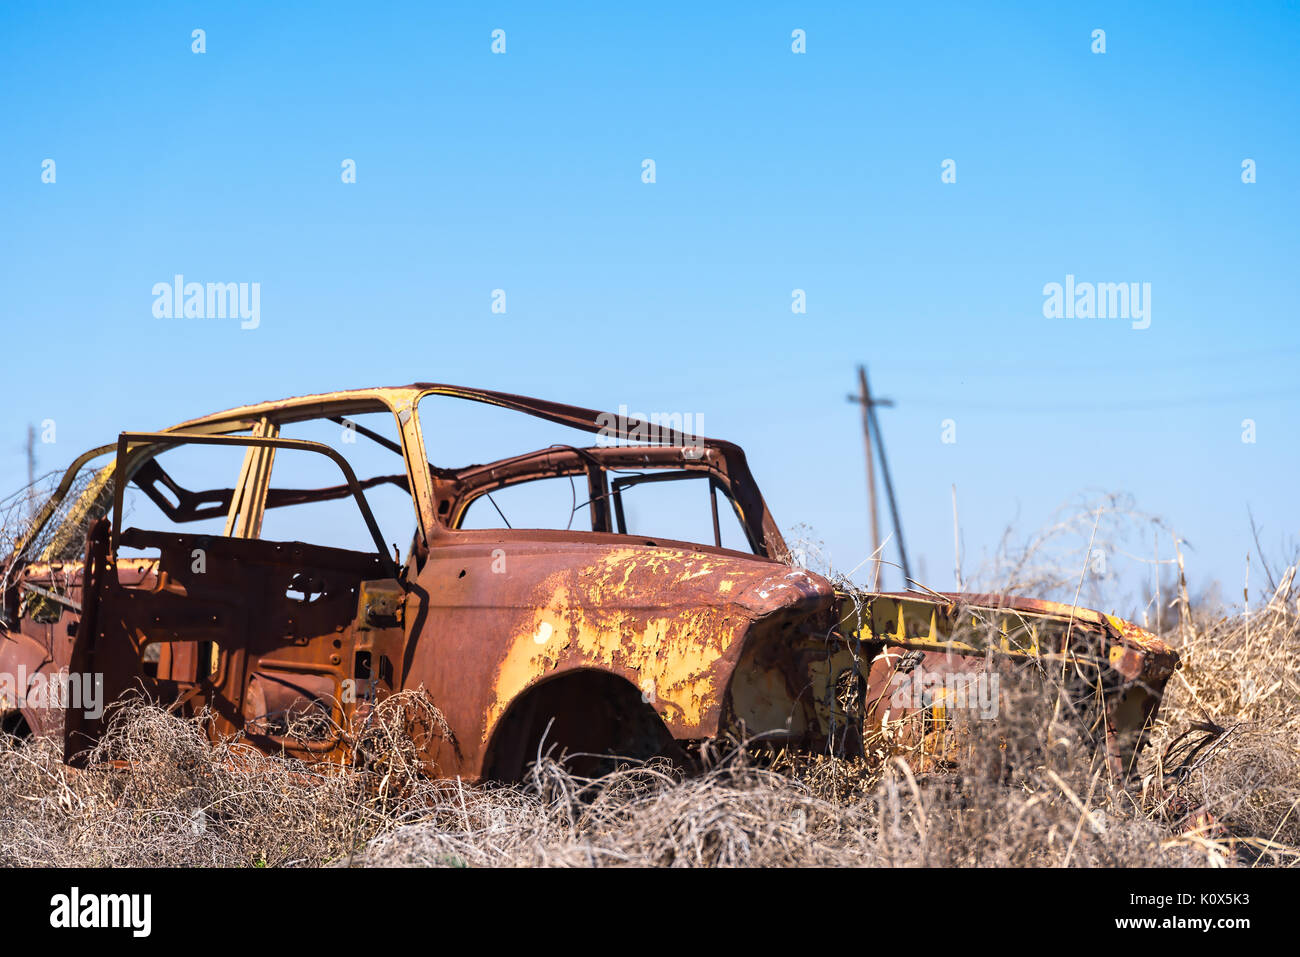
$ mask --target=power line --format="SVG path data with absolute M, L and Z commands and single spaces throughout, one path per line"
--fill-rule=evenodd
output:
M 1146 374 L 1155 362 L 1169 368 L 1184 368 L 1208 366 L 1217 368 L 1241 362 L 1281 360 L 1300 355 L 1300 347 L 1283 347 L 1235 353 L 1207 353 L 1183 356 L 1163 352 L 1149 357 L 1135 356 L 1119 360 L 1108 354 L 1102 367 L 1093 362 L 1073 363 L 1054 363 L 1037 356 L 1000 355 L 972 356 L 959 362 L 927 362 L 923 364 L 908 363 L 890 364 L 892 368 L 904 373 L 929 376 L 983 378 L 995 377 L 1004 378 L 1011 374 L 1029 370 L 1054 375 L 1077 373 L 1095 376 L 1100 373 Z
M 1300 397 L 1300 388 L 1251 393 L 1229 394 L 1138 399 L 1108 402 L 1067 404 L 974 402 L 958 397 L 939 398 L 929 395 L 925 398 L 909 400 L 909 405 L 925 408 L 936 408 L 954 410 L 1001 412 L 1015 412 L 1035 414 L 1059 414 L 1083 412 L 1118 412 L 1187 407 L 1195 405 L 1222 404 L 1282 399 Z

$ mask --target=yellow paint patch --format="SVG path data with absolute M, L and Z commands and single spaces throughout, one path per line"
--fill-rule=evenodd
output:
M 485 738 L 515 696 L 559 666 L 592 667 L 621 674 L 638 687 L 669 724 L 687 728 L 699 726 L 710 709 L 716 706 L 723 689 L 715 686 L 713 668 L 739 634 L 742 622 L 722 607 L 705 603 L 673 608 L 646 607 L 647 595 L 630 584 L 634 576 L 652 581 L 655 594 L 674 596 L 673 586 L 730 571 L 730 559 L 621 548 L 575 575 L 570 571 L 556 572 L 541 587 L 549 597 L 522 634 L 516 636 L 498 673 L 485 725 Z M 719 579 L 716 591 L 731 591 L 735 582 Z

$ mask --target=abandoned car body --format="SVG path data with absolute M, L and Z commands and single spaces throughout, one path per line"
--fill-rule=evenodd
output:
M 1113 773 L 1130 772 L 1177 656 L 1160 640 L 1123 621 L 1067 606 L 992 596 L 858 593 L 796 566 L 737 445 L 665 429 L 648 444 L 641 421 L 505 393 L 429 384 L 339 392 L 252 405 L 185 422 L 162 432 L 131 432 L 78 458 L 3 565 L 0 673 L 50 677 L 63 673 L 102 676 L 102 700 L 112 702 L 137 689 L 187 715 L 207 709 L 212 736 L 237 734 L 263 750 L 345 765 L 355 760 L 356 730 L 384 697 L 406 689 L 425 696 L 441 715 L 437 732 L 420 739 L 429 773 L 471 779 L 517 779 L 542 748 L 553 744 L 572 754 L 685 758 L 701 743 L 728 733 L 774 746 L 862 755 L 891 726 L 921 714 L 931 729 L 944 723 L 942 699 L 898 705 L 890 693 L 904 669 L 972 673 L 1017 660 L 1068 673 L 1072 699 L 1090 708 Z M 597 445 L 555 444 L 481 463 L 448 468 L 429 403 L 448 401 L 601 436 Z M 81 762 L 111 718 L 83 707 L 43 708 L 8 696 L 0 704 L 6 730 L 63 735 L 66 761 Z M 321 541 L 336 520 L 290 526 L 296 537 L 275 537 L 264 527 L 277 514 L 323 505 L 347 508 L 363 534 L 344 548 Z M 512 524 L 498 499 L 546 485 L 564 498 L 553 523 Z M 331 469 L 334 484 L 294 488 L 272 478 L 288 455 Z M 178 481 L 170 459 L 205 452 L 226 454 L 228 474 L 203 466 L 199 489 Z M 698 511 L 702 533 L 673 537 L 642 521 L 669 526 L 685 502 Z M 363 446 L 392 463 L 388 470 L 357 478 L 353 454 Z M 125 527 L 131 495 L 160 514 L 153 528 Z M 411 532 L 405 558 L 386 535 L 395 517 Z M 398 496 L 396 508 L 377 519 L 373 499 L 380 490 Z M 308 427 L 339 437 L 335 444 L 295 436 Z

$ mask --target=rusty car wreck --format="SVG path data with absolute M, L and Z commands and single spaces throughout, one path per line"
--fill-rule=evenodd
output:
M 503 393 L 428 383 L 340 392 L 244 406 L 154 432 L 131 432 L 78 458 L 3 564 L 0 672 L 32 676 L 68 673 L 102 675 L 102 699 L 111 703 L 136 690 L 185 714 L 205 714 L 210 735 L 238 735 L 260 749 L 344 766 L 355 760 L 351 733 L 379 700 L 404 689 L 426 696 L 446 724 L 422 744 L 429 773 L 473 780 L 517 780 L 542 748 L 553 746 L 571 754 L 685 758 L 724 734 L 774 747 L 860 755 L 882 727 L 920 712 L 942 724 L 942 700 L 893 709 L 887 692 L 901 669 L 919 663 L 933 672 L 974 671 L 1024 661 L 1063 674 L 1114 774 L 1130 773 L 1177 657 L 1161 640 L 1124 621 L 1070 606 L 990 595 L 862 592 L 796 566 L 738 446 L 666 428 L 648 443 L 638 421 Z M 485 406 L 604 439 L 596 444 L 555 444 L 477 464 L 448 464 L 423 403 L 431 398 Z M 4 701 L 0 705 L 7 731 L 63 736 L 66 760 L 75 766 L 102 734 L 111 716 Z M 264 533 L 267 515 L 329 502 L 353 509 L 366 531 L 358 548 L 319 544 L 308 533 L 282 540 Z M 560 482 L 568 519 L 543 528 L 513 526 L 498 501 L 507 491 L 543 481 Z M 677 539 L 653 527 L 666 511 L 642 508 L 654 488 L 692 494 L 703 518 L 703 542 Z M 239 465 L 226 476 L 205 471 L 214 487 L 188 488 L 167 467 L 169 454 L 207 450 L 234 453 Z M 369 498 L 379 488 L 403 496 L 412 534 L 404 556 L 382 531 Z M 331 485 L 300 489 L 273 480 L 278 457 L 310 456 L 338 477 Z M 364 444 L 391 459 L 391 471 L 358 477 L 349 451 Z M 162 514 L 154 529 L 126 526 L 128 491 Z M 325 424 L 344 438 L 335 444 L 293 437 L 296 425 Z M 306 714 L 323 718 L 305 735 L 291 719 Z M 486 527 L 471 527 L 467 514 L 487 515 Z M 365 415 L 392 430 L 356 424 Z

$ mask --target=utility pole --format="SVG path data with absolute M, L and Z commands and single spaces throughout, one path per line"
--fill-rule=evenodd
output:
M 35 480 L 36 467 L 35 444 L 35 427 L 29 424 L 27 432 L 26 450 L 28 483 L 27 488 L 29 522 L 34 521 L 36 513 L 36 503 Z
M 904 579 L 904 588 L 908 587 L 910 573 L 894 491 L 878 423 L 875 416 L 875 407 L 891 407 L 895 404 L 891 399 L 871 397 L 865 366 L 858 365 L 858 395 L 848 395 L 848 401 L 861 404 L 867 469 L 867 478 L 871 525 L 871 552 L 874 557 L 880 544 L 874 461 L 875 455 L 879 455 L 895 536 L 898 543 Z M 872 591 L 879 591 L 880 573 L 880 562 L 877 557 L 872 578 Z
M 870 511 L 870 552 L 874 557 L 880 545 L 875 477 L 874 472 L 874 455 L 872 443 L 871 415 L 872 401 L 864 365 L 858 365 L 858 396 L 849 395 L 848 400 L 858 402 L 861 406 L 862 421 L 866 459 L 866 470 Z M 872 591 L 878 591 L 880 578 L 880 562 L 873 559 Z M 890 405 L 889 400 L 879 400 Z

